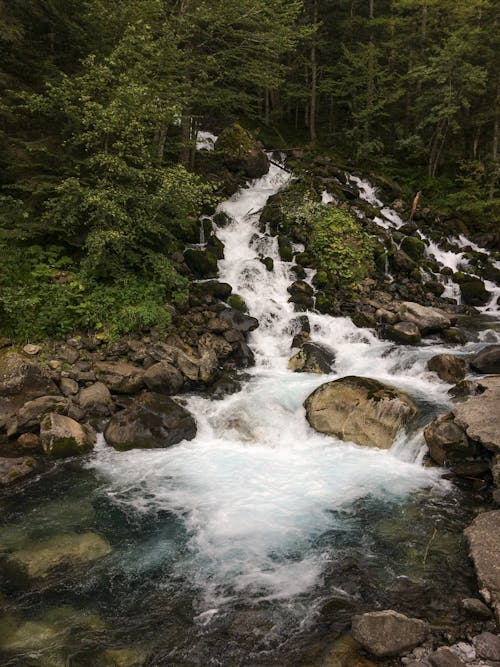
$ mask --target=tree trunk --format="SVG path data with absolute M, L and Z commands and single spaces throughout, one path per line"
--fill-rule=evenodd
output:
M 317 0 L 313 0 L 312 9 L 312 21 L 314 28 L 310 57 L 311 61 L 311 84 L 310 107 L 309 122 L 310 138 L 311 142 L 315 142 L 317 137 L 316 126 L 317 104 L 317 56 L 318 4 Z

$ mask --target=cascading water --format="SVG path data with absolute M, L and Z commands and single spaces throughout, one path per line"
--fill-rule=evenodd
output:
M 274 163 L 266 176 L 250 183 L 220 207 L 231 221 L 216 232 L 225 245 L 225 258 L 219 262 L 220 279 L 231 284 L 261 323 L 248 340 L 257 361 L 241 391 L 217 401 L 201 396 L 183 397 L 188 408 L 197 419 L 197 438 L 166 449 L 116 452 L 101 441 L 82 478 L 64 476 L 67 528 L 82 530 L 94 525 L 114 542 L 111 562 L 94 568 L 70 590 L 74 606 L 95 607 L 112 620 L 107 632 L 116 646 L 138 644 L 152 655 L 154 665 L 255 665 L 312 664 L 307 656 L 311 642 L 328 639 L 332 628 L 344 629 L 353 611 L 366 605 L 400 604 L 401 586 L 431 578 L 467 597 L 467 576 L 458 574 L 466 558 L 460 545 L 463 515 L 440 471 L 421 466 L 422 432 L 401 433 L 390 451 L 364 448 L 315 433 L 306 422 L 303 401 L 321 383 L 347 375 L 369 376 L 395 385 L 408 392 L 422 409 L 422 425 L 449 406 L 448 386 L 426 369 L 426 361 L 437 352 L 456 351 L 435 339 L 419 347 L 398 346 L 378 339 L 371 330 L 356 328 L 349 318 L 335 318 L 314 312 L 296 313 L 286 288 L 295 280 L 291 263 L 281 261 L 276 239 L 259 229 L 259 213 L 269 197 L 286 184 L 291 176 Z M 293 336 L 299 329 L 298 315 L 308 316 L 312 340 L 329 347 L 336 355 L 331 376 L 294 373 L 287 369 Z M 35 518 L 44 530 L 56 531 L 53 512 L 35 496 L 23 525 L 0 529 L 0 537 L 17 543 Z M 395 227 L 403 223 L 396 213 L 383 207 L 384 224 Z M 258 256 L 272 256 L 275 269 L 268 271 Z M 50 654 L 43 667 L 68 664 Z M 427 559 L 429 537 L 439 528 L 439 534 Z M 370 185 L 361 188 L 374 203 L 376 195 Z M 460 352 L 474 351 L 478 343 L 469 343 Z M 93 645 L 87 637 L 83 652 Z M 71 595 L 64 589 L 65 604 Z M 323 203 L 332 201 L 326 192 Z M 77 513 L 89 509 L 83 518 Z

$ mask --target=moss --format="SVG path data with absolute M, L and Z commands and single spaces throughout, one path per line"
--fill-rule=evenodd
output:
M 409 256 L 416 261 L 424 257 L 426 247 L 423 241 L 416 237 L 410 236 L 405 236 L 401 244 L 401 249 Z
M 242 297 L 236 294 L 232 294 L 227 300 L 227 302 L 230 307 L 245 313 L 249 311 L 246 303 Z

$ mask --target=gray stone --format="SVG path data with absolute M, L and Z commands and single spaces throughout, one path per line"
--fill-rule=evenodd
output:
M 352 617 L 352 635 L 366 650 L 378 657 L 387 657 L 400 655 L 414 648 L 423 642 L 429 634 L 429 625 L 422 620 L 408 617 L 392 610 L 387 610 L 376 612 L 371 612 Z
M 457 383 L 464 379 L 466 371 L 465 361 L 453 355 L 447 353 L 436 355 L 429 360 L 427 365 L 430 370 L 437 373 L 440 379 L 451 384 Z
M 450 327 L 452 323 L 449 315 L 435 308 L 423 306 L 413 302 L 403 302 L 398 311 L 398 315 L 402 321 L 415 323 L 423 335 L 444 330 Z
M 166 396 L 155 393 L 145 393 L 134 401 L 129 407 L 113 416 L 105 429 L 104 435 L 107 442 L 116 449 L 123 451 L 135 448 L 143 448 L 147 449 L 168 447 L 185 439 L 190 440 L 196 436 L 196 424 L 189 412 Z
M 78 399 L 79 403 L 85 414 L 96 417 L 103 416 L 107 416 L 112 413 L 113 401 L 109 390 L 103 382 L 98 382 L 82 389 L 79 394 Z
M 307 398 L 304 404 L 308 421 L 315 430 L 356 444 L 387 449 L 391 447 L 397 434 L 417 413 L 417 408 L 406 394 L 395 388 L 372 379 L 349 376 L 321 385 Z
M 491 345 L 484 348 L 472 358 L 469 362 L 470 365 L 473 370 L 479 373 L 492 374 L 500 373 L 500 345 Z
M 94 365 L 94 370 L 96 378 L 107 386 L 110 391 L 122 394 L 134 394 L 141 390 L 144 386 L 144 370 L 134 365 L 118 361 L 120 362 L 99 362 Z
M 0 428 L 4 427 L 8 420 L 27 402 L 41 396 L 59 394 L 59 389 L 50 377 L 46 370 L 41 368 L 38 364 L 15 352 L 8 352 L 0 356 Z
M 436 651 L 431 654 L 428 659 L 432 667 L 467 667 L 465 663 L 448 647 L 441 647 Z
M 96 439 L 95 433 L 89 426 L 80 424 L 73 419 L 56 413 L 49 413 L 41 420 L 40 436 L 43 449 L 46 454 L 52 458 L 62 458 L 79 455 L 91 451 L 95 443 Z
M 473 561 L 480 588 L 481 595 L 494 610 L 498 622 L 500 622 L 500 510 L 493 510 L 478 515 L 472 523 L 464 532 L 469 544 L 469 554 Z
M 473 638 L 473 643 L 477 653 L 480 657 L 485 659 L 500 662 L 500 636 L 497 635 L 490 632 L 484 632 Z

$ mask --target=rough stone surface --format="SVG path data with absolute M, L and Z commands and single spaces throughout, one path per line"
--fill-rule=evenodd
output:
M 80 424 L 71 418 L 55 413 L 49 413 L 41 421 L 40 435 L 43 451 L 52 458 L 62 458 L 79 455 L 91 451 L 95 443 L 96 437 L 94 432 L 89 426 Z
M 32 457 L 2 458 L 0 460 L 0 486 L 9 486 L 35 473 L 37 468 L 36 462 Z
M 59 386 L 61 391 L 65 396 L 70 396 L 75 395 L 79 392 L 79 387 L 78 383 L 74 380 L 70 378 L 63 377 L 59 382 Z
M 461 601 L 461 605 L 464 610 L 465 611 L 472 616 L 485 619 L 491 618 L 492 614 L 490 609 L 481 600 L 474 598 L 466 598 Z
M 429 657 L 429 661 L 432 667 L 467 667 L 465 663 L 448 647 L 441 647 L 436 651 L 432 653 Z
M 105 384 L 110 391 L 123 394 L 131 394 L 136 393 L 144 387 L 144 383 L 143 379 L 144 373 L 143 369 L 125 362 L 97 362 L 94 367 L 94 371 L 97 379 Z
M 395 388 L 372 379 L 349 376 L 322 385 L 305 400 L 306 416 L 311 426 L 316 430 L 356 444 L 382 448 L 390 448 L 399 430 L 408 423 L 417 414 L 417 408 L 407 395 Z
M 101 535 L 91 532 L 80 534 L 66 534 L 35 541 L 24 548 L 10 554 L 6 560 L 6 568 L 10 576 L 21 577 L 29 580 L 44 579 L 54 572 L 58 572 L 61 568 L 79 566 L 87 564 L 109 554 L 111 550 L 109 543 Z
M 454 423 L 452 412 L 438 417 L 425 428 L 424 432 L 424 436 L 429 449 L 430 456 L 438 465 L 442 465 L 463 461 L 477 453 L 474 445 L 469 442 L 464 430 Z
M 183 387 L 184 379 L 180 371 L 174 366 L 167 362 L 160 362 L 150 367 L 146 372 L 144 376 L 144 381 L 148 389 L 155 392 L 168 395 L 177 393 Z
M 436 355 L 429 360 L 428 365 L 429 370 L 436 372 L 440 379 L 451 384 L 455 384 L 464 379 L 466 372 L 466 365 L 464 360 L 459 358 L 454 355 L 445 353 L 443 354 Z
M 78 397 L 78 402 L 87 415 L 92 416 L 102 416 L 102 417 L 110 415 L 112 412 L 113 401 L 109 390 L 103 382 L 97 382 L 81 390 Z
M 402 321 L 415 323 L 423 335 L 430 333 L 441 331 L 450 327 L 452 323 L 448 315 L 435 308 L 423 306 L 413 302 L 403 302 L 398 311 L 398 315 Z
M 400 344 L 413 345 L 418 345 L 421 341 L 421 334 L 417 325 L 411 322 L 400 322 L 393 325 L 386 325 L 383 330 L 384 336 L 388 339 Z
M 25 432 L 33 430 L 37 428 L 43 416 L 49 412 L 56 412 L 67 415 L 71 408 L 71 401 L 66 397 L 59 395 L 55 396 L 43 396 L 29 401 L 20 408 L 15 416 L 7 424 L 7 434 L 11 436 L 17 433 Z
M 500 373 L 500 345 L 491 345 L 486 347 L 469 360 L 470 367 L 479 373 L 490 374 Z
M 310 342 L 306 342 L 302 346 L 301 350 L 290 359 L 287 367 L 294 372 L 306 372 L 320 374 L 326 374 L 331 373 L 333 365 L 335 361 L 335 355 L 333 351 L 326 347 L 320 344 Z
M 472 558 L 482 594 L 488 604 L 493 608 L 498 622 L 500 622 L 500 509 L 479 514 L 464 532 L 469 544 L 469 553 Z
M 166 396 L 155 393 L 145 393 L 134 401 L 129 407 L 113 416 L 106 428 L 104 434 L 106 441 L 116 449 L 123 451 L 135 448 L 161 448 L 173 445 L 185 439 L 190 440 L 196 436 L 196 424 L 189 412 Z
M 482 658 L 500 663 L 500 636 L 494 634 L 490 632 L 484 632 L 474 638 L 473 642 L 477 655 Z
M 453 408 L 454 422 L 465 431 L 470 439 L 481 444 L 488 449 L 496 453 L 500 452 L 500 387 L 496 381 L 490 382 L 481 380 L 481 385 L 485 388 L 485 392 L 477 396 L 472 397 Z
M 59 394 L 59 390 L 46 371 L 37 364 L 16 352 L 8 352 L 0 356 L 0 428 L 4 427 L 8 420 L 27 402 L 41 396 Z
M 429 626 L 422 620 L 408 617 L 392 610 L 387 610 L 376 612 L 372 612 L 352 617 L 352 635 L 367 651 L 379 657 L 397 656 L 421 644 L 426 638 L 429 632 Z

